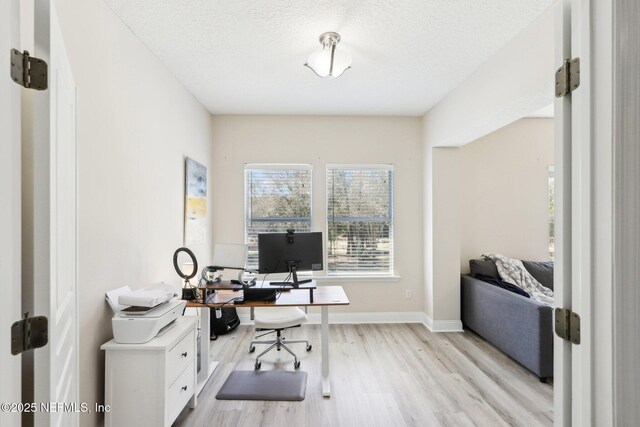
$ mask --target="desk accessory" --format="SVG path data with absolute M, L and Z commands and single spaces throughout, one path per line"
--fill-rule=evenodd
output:
M 173 261 L 174 268 L 176 272 L 185 282 L 182 291 L 182 300 L 198 300 L 198 289 L 189 282 L 197 274 L 198 268 L 197 260 L 194 253 L 189 248 L 181 247 L 174 252 Z M 181 268 L 178 264 L 178 258 L 179 254 L 184 252 L 189 256 L 193 265 L 191 273 L 187 274 L 183 272 Z
M 244 301 L 263 301 L 268 302 L 275 301 L 276 299 L 277 290 L 273 289 L 265 288 L 245 288 L 244 291 Z

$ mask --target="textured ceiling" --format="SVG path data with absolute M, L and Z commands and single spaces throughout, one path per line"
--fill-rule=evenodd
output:
M 422 115 L 427 111 L 538 16 L 554 0 L 331 0 L 325 1 L 285 0 L 105 0 L 114 11 L 212 114 L 307 114 L 330 115 Z M 325 31 L 337 31 L 343 37 L 338 49 L 346 49 L 353 57 L 352 68 L 335 80 L 320 79 L 303 66 L 309 54 L 319 46 L 318 36 Z

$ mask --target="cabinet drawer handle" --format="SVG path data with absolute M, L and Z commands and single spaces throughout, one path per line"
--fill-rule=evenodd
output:
M 183 352 L 182 355 L 183 357 L 187 357 L 188 352 L 187 354 L 187 352 Z
M 183 391 L 186 391 L 188 387 L 186 385 L 181 388 Z

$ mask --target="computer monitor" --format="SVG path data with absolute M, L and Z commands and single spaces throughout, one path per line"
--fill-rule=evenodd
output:
M 311 280 L 298 281 L 297 271 L 323 270 L 322 232 L 310 232 L 296 233 L 292 229 L 284 233 L 264 233 L 258 234 L 258 249 L 259 273 L 263 274 L 280 273 L 291 273 L 293 281 L 289 282 L 272 282 L 271 285 L 290 285 L 297 288 L 300 283 L 307 283 Z

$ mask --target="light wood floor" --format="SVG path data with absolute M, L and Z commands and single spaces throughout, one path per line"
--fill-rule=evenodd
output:
M 553 385 L 540 383 L 537 377 L 472 332 L 456 333 L 431 333 L 420 324 L 330 325 L 332 397 L 321 397 L 320 368 L 320 325 L 308 325 L 290 330 L 285 336 L 290 339 L 309 338 L 314 348 L 310 353 L 305 352 L 304 345 L 291 345 L 302 361 L 301 369 L 308 373 L 306 399 L 301 402 L 217 401 L 214 396 L 233 369 L 253 369 L 254 358 L 247 352 L 252 333 L 250 326 L 242 326 L 230 335 L 222 336 L 212 343 L 213 357 L 221 362 L 199 398 L 197 408 L 184 410 L 174 425 L 181 426 L 452 426 L 553 425 Z M 262 369 L 293 369 L 293 359 L 285 352 L 273 351 L 262 359 Z

